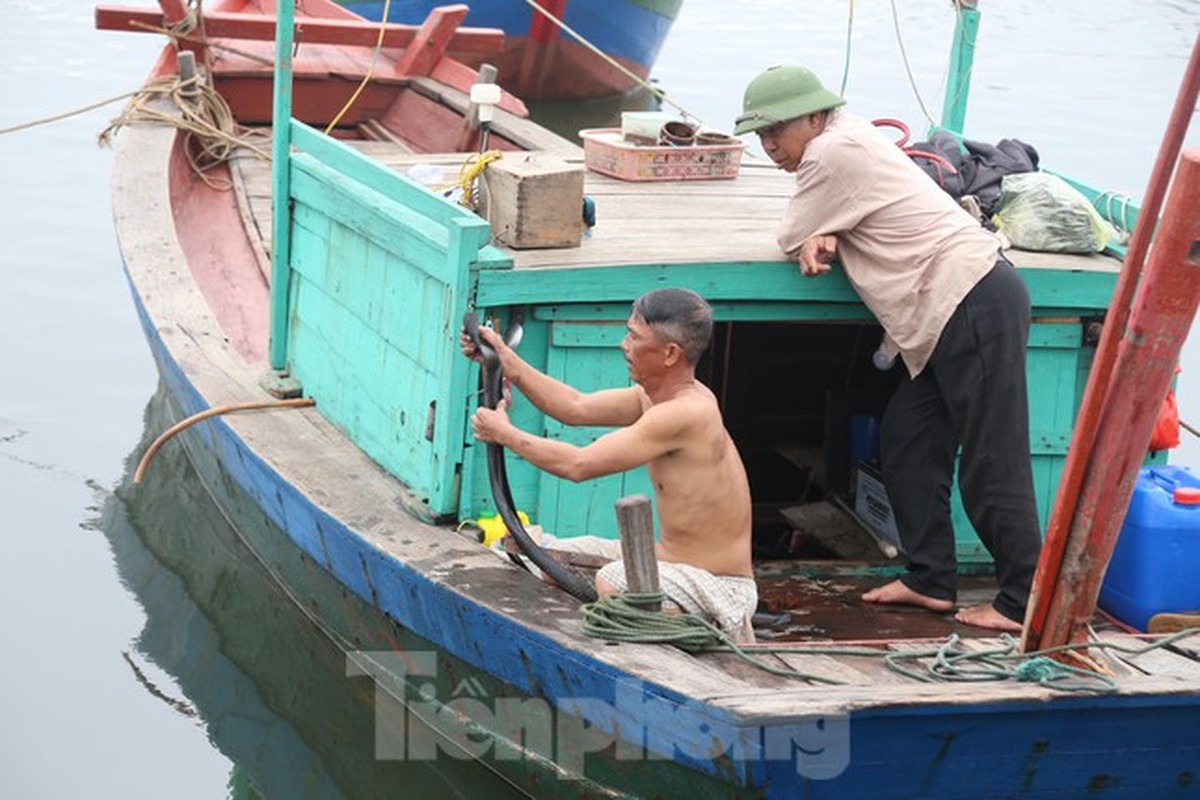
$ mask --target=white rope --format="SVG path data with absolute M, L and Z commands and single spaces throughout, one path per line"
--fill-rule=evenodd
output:
M 902 58 L 909 81 L 920 108 L 930 126 L 936 127 L 937 124 L 927 109 L 916 83 L 901 33 L 896 0 L 890 0 L 893 19 L 896 36 L 901 52 Z
M 852 37 L 854 22 L 854 0 L 849 0 L 845 50 L 843 74 L 839 96 L 845 97 L 850 69 Z
M 98 101 L 74 110 L 64 112 L 4 128 L 0 128 L 0 135 L 8 134 L 38 126 L 48 124 L 85 113 L 100 107 L 132 97 L 138 94 L 139 91 L 127 92 L 104 100 Z

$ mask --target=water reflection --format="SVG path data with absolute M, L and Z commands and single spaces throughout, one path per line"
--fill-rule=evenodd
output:
M 166 398 L 160 390 L 146 408 L 146 437 L 128 461 L 125 480 L 103 507 L 100 526 L 111 546 L 121 581 L 143 606 L 147 620 L 131 651 L 123 654 L 130 668 L 130 678 L 181 716 L 181 723 L 202 724 L 212 744 L 234 763 L 228 785 L 229 797 L 267 799 L 409 797 L 521 796 L 482 764 L 443 757 L 440 762 L 405 762 L 375 759 L 374 683 L 363 678 L 347 678 L 345 656 L 290 600 L 238 537 L 204 489 L 178 442 L 170 442 L 154 459 L 143 483 L 132 487 L 129 476 L 153 434 L 169 425 Z

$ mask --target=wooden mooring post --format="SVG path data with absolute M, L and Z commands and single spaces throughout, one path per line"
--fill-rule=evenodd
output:
M 620 539 L 629 592 L 637 594 L 650 594 L 661 591 L 655 547 L 651 501 L 645 494 L 637 494 L 618 499 L 615 504 Z M 647 611 L 661 611 L 661 602 L 655 601 L 640 605 Z

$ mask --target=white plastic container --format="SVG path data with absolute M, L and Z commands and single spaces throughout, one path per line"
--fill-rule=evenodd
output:
M 621 113 L 621 137 L 627 141 L 645 144 L 657 144 L 662 126 L 667 122 L 679 119 L 673 113 L 660 111 L 626 111 Z

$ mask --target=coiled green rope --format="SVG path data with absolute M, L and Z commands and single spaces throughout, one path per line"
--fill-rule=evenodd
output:
M 687 614 L 669 614 L 658 611 L 647 611 L 644 606 L 654 603 L 660 603 L 666 598 L 662 592 L 644 594 L 625 593 L 603 597 L 594 602 L 582 605 L 581 611 L 583 632 L 592 637 L 615 641 L 638 643 L 669 643 L 691 652 L 705 650 L 730 641 L 722 631 L 698 616 Z
M 1007 633 L 1000 636 L 1002 646 L 991 650 L 975 651 L 955 650 L 960 640 L 957 634 L 951 634 L 946 641 L 933 650 L 888 653 L 884 658 L 886 665 L 895 672 L 923 682 L 968 682 L 1014 680 L 1024 682 L 1035 682 L 1045 687 L 1072 692 L 1088 691 L 1099 692 L 1117 691 L 1117 683 L 1108 676 L 1095 671 L 1070 666 L 1054 660 L 1043 653 L 1017 653 L 1018 641 Z M 931 662 L 921 672 L 902 666 L 899 661 L 931 658 Z M 1102 647 L 1109 643 L 1089 643 L 1087 647 Z
M 1034 683 L 1060 691 L 1109 693 L 1118 690 L 1117 681 L 1101 673 L 1064 664 L 1048 657 L 1055 652 L 1092 649 L 1117 651 L 1133 658 L 1200 632 L 1200 628 L 1190 628 L 1139 647 L 1101 641 L 1061 646 L 1028 653 L 1018 653 L 1018 641 L 1007 633 L 1000 636 L 1000 646 L 988 650 L 962 651 L 958 634 L 952 634 L 935 648 L 904 651 L 888 651 L 873 647 L 790 646 L 754 647 L 755 654 L 780 653 L 881 658 L 890 670 L 920 682 L 967 682 L 1011 680 Z M 727 634 L 703 618 L 689 613 L 672 614 L 646 610 L 645 605 L 665 599 L 662 592 L 644 594 L 626 593 L 604 597 L 581 608 L 583 634 L 610 641 L 637 643 L 672 644 L 688 652 L 733 652 L 743 660 L 773 674 L 842 686 L 846 681 L 768 664 L 737 645 Z M 902 662 L 916 662 L 928 658 L 927 665 L 911 667 Z
M 625 593 L 601 597 L 595 602 L 581 606 L 582 628 L 585 635 L 610 641 L 641 643 L 668 643 L 690 652 L 713 651 L 731 651 L 746 661 L 772 674 L 838 685 L 845 681 L 769 664 L 749 654 L 737 645 L 726 633 L 699 616 L 687 613 L 669 614 L 659 611 L 646 611 L 644 605 L 665 600 L 665 595 L 661 592 L 643 594 Z

